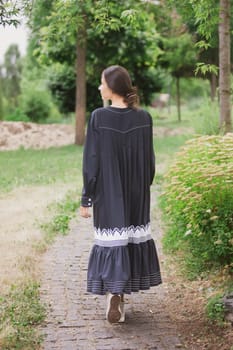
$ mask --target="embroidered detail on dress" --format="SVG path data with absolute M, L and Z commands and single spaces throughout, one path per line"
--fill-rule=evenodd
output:
M 124 227 L 120 228 L 117 227 L 112 229 L 113 228 L 106 228 L 102 229 L 98 228 L 95 227 L 95 232 L 99 235 L 112 235 L 112 236 L 116 234 L 123 235 L 127 232 L 133 234 L 142 233 L 144 232 L 148 234 L 148 232 L 150 229 L 150 223 L 149 223 L 145 225 L 136 226 L 132 225 L 128 227 Z
M 102 126 L 100 126 L 99 129 L 102 129 L 114 131 L 119 133 L 124 134 L 129 133 L 135 130 L 143 128 L 147 128 L 150 127 L 150 124 L 145 124 L 147 125 L 142 125 L 129 129 L 125 131 L 123 131 L 118 129 Z
M 150 222 L 146 225 L 134 226 L 132 225 L 128 227 L 108 229 L 106 228 L 102 229 L 98 228 L 95 228 L 95 236 L 96 244 L 104 246 L 109 246 L 126 245 L 129 243 L 133 243 L 138 244 L 146 241 L 150 239 L 151 239 L 151 235 Z

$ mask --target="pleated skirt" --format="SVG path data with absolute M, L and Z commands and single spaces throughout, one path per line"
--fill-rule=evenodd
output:
M 119 228 L 109 229 L 95 229 L 95 243 L 91 251 L 88 264 L 87 283 L 87 291 L 94 294 L 104 295 L 108 292 L 115 294 L 129 294 L 142 290 L 146 290 L 153 286 L 156 286 L 162 283 L 159 262 L 155 243 L 151 236 L 150 229 L 150 223 L 146 225 L 125 227 L 120 229 Z

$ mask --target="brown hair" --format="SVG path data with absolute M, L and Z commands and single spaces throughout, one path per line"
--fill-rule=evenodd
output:
M 127 105 L 128 107 L 133 108 L 137 108 L 139 101 L 139 99 L 137 93 L 137 88 L 133 86 L 132 87 L 132 82 L 128 72 L 124 67 L 118 65 L 114 65 L 105 69 L 102 73 L 108 86 L 113 92 L 114 93 L 120 96 L 124 97 L 124 101 Z

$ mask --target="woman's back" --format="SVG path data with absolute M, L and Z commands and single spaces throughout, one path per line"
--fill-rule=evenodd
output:
M 95 110 L 92 116 L 94 124 L 98 134 L 97 139 L 98 150 L 99 156 L 100 172 L 96 186 L 96 199 L 105 213 L 108 213 L 108 223 L 105 219 L 105 225 L 111 227 L 114 221 L 116 227 L 119 226 L 141 225 L 147 223 L 149 219 L 150 187 L 154 174 L 154 156 L 152 142 L 152 125 L 151 118 L 148 113 L 142 110 L 135 110 L 128 108 L 122 108 L 108 107 Z M 102 228 L 101 219 L 98 225 Z

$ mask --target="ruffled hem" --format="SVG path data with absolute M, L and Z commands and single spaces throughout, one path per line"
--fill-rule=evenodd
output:
M 87 291 L 94 294 L 104 295 L 106 292 L 110 292 L 114 294 L 129 294 L 132 292 L 137 292 L 140 290 L 146 290 L 153 286 L 156 286 L 162 283 L 158 258 L 155 245 L 153 239 L 147 241 L 142 243 L 136 244 L 131 243 L 127 246 L 109 247 L 105 247 L 94 245 L 89 260 L 87 282 Z

